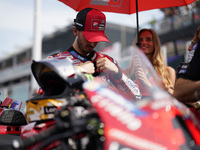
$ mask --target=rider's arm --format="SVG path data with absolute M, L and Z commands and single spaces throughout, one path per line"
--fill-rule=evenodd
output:
M 179 100 L 185 103 L 188 102 L 193 102 L 199 100 L 194 98 L 198 96 L 198 93 L 195 91 L 198 91 L 200 88 L 200 51 L 200 42 L 198 42 L 198 45 L 196 49 L 193 57 L 189 64 L 183 64 L 178 72 L 178 78 L 175 84 L 175 87 L 173 96 L 177 98 Z
M 141 95 L 142 96 L 138 87 L 136 83 L 129 78 L 127 76 L 118 65 L 116 62 L 115 66 L 116 65 L 118 69 L 118 72 L 116 73 L 111 73 L 110 76 L 110 81 L 117 87 L 118 87 L 124 91 L 127 95 L 133 99 L 141 99 Z
M 180 78 L 176 81 L 175 88 L 173 96 L 176 97 L 179 101 L 184 102 L 194 102 L 198 100 L 198 99 L 195 98 L 200 97 L 200 92 L 199 92 L 195 90 L 200 89 L 200 81 L 194 81 L 187 79 Z M 195 93 L 196 92 L 198 93 Z

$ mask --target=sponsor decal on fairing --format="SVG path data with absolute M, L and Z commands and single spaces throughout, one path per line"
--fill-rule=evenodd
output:
M 110 100 L 131 112 L 137 115 L 146 115 L 146 112 L 139 110 L 134 103 L 126 99 L 122 96 L 107 88 L 104 88 L 100 83 L 93 80 L 93 82 L 88 82 L 88 83 L 83 85 L 84 87 L 85 88 L 91 91 L 98 91 L 99 94 L 106 97 Z
M 170 105 L 170 107 L 174 105 L 175 104 L 171 101 L 167 100 L 160 100 L 158 101 L 154 101 L 151 105 L 151 109 L 156 110 L 163 108 L 169 107 Z
M 108 150 L 132 150 L 132 148 L 129 148 L 124 146 L 117 142 L 111 142 L 109 146 Z
M 108 130 L 108 135 L 109 137 L 115 139 L 113 140 L 119 141 L 131 147 L 133 147 L 137 149 L 156 150 L 167 150 L 167 147 L 164 146 L 153 142 L 142 138 L 134 135 L 132 134 L 130 134 L 120 130 L 112 128 Z M 111 150 L 110 148 L 109 150 Z
M 136 96 L 140 96 L 141 94 L 136 84 L 131 80 L 124 75 L 122 73 L 122 79 L 126 84 L 129 88 L 130 90 L 131 88 L 132 93 Z
M 141 120 L 137 119 L 134 114 L 126 110 L 122 107 L 117 104 L 116 104 L 108 99 L 101 95 L 95 95 L 91 97 L 91 103 L 92 101 L 93 105 L 97 105 L 99 108 L 103 109 L 112 116 L 116 118 L 120 123 L 125 125 L 129 130 L 136 130 L 140 128 L 142 124 Z
M 57 108 L 56 106 L 48 106 L 44 107 L 44 113 L 47 114 L 54 114 L 56 112 Z
M 110 100 L 119 105 L 122 107 L 123 107 L 127 110 L 137 115 L 146 115 L 146 113 L 145 112 L 138 109 L 134 103 L 126 99 L 122 96 L 116 93 L 109 89 L 100 88 L 98 91 L 100 95 L 102 95 L 109 98 L 109 100 Z

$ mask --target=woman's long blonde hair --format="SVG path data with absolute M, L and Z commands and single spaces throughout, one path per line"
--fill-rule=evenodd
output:
M 154 67 L 156 71 L 161 78 L 161 79 L 163 82 L 167 90 L 169 91 L 169 88 L 170 90 L 172 84 L 170 79 L 169 76 L 169 72 L 167 68 L 167 66 L 162 55 L 161 48 L 160 40 L 159 37 L 156 32 L 152 29 L 148 29 L 144 28 L 139 31 L 139 36 L 142 32 L 147 31 L 148 31 L 152 34 L 154 50 L 153 55 L 152 64 Z M 134 42 L 134 46 L 138 40 L 137 40 L 137 36 Z

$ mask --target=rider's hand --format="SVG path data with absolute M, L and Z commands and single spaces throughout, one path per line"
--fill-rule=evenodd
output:
M 95 68 L 93 63 L 90 61 L 86 61 L 85 63 L 81 63 L 77 66 L 80 72 L 91 74 L 93 74 L 95 72 Z
M 103 57 L 105 58 L 99 58 L 96 62 L 97 69 L 101 72 L 101 71 L 106 70 L 107 70 L 113 73 L 118 73 L 118 67 L 112 62 L 107 58 Z

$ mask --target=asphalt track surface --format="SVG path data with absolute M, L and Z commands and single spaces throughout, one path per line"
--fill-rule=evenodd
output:
M 1 134 L 0 137 L 0 150 L 13 150 L 12 145 L 12 141 L 15 139 L 20 139 L 20 136 L 18 135 L 5 134 Z

